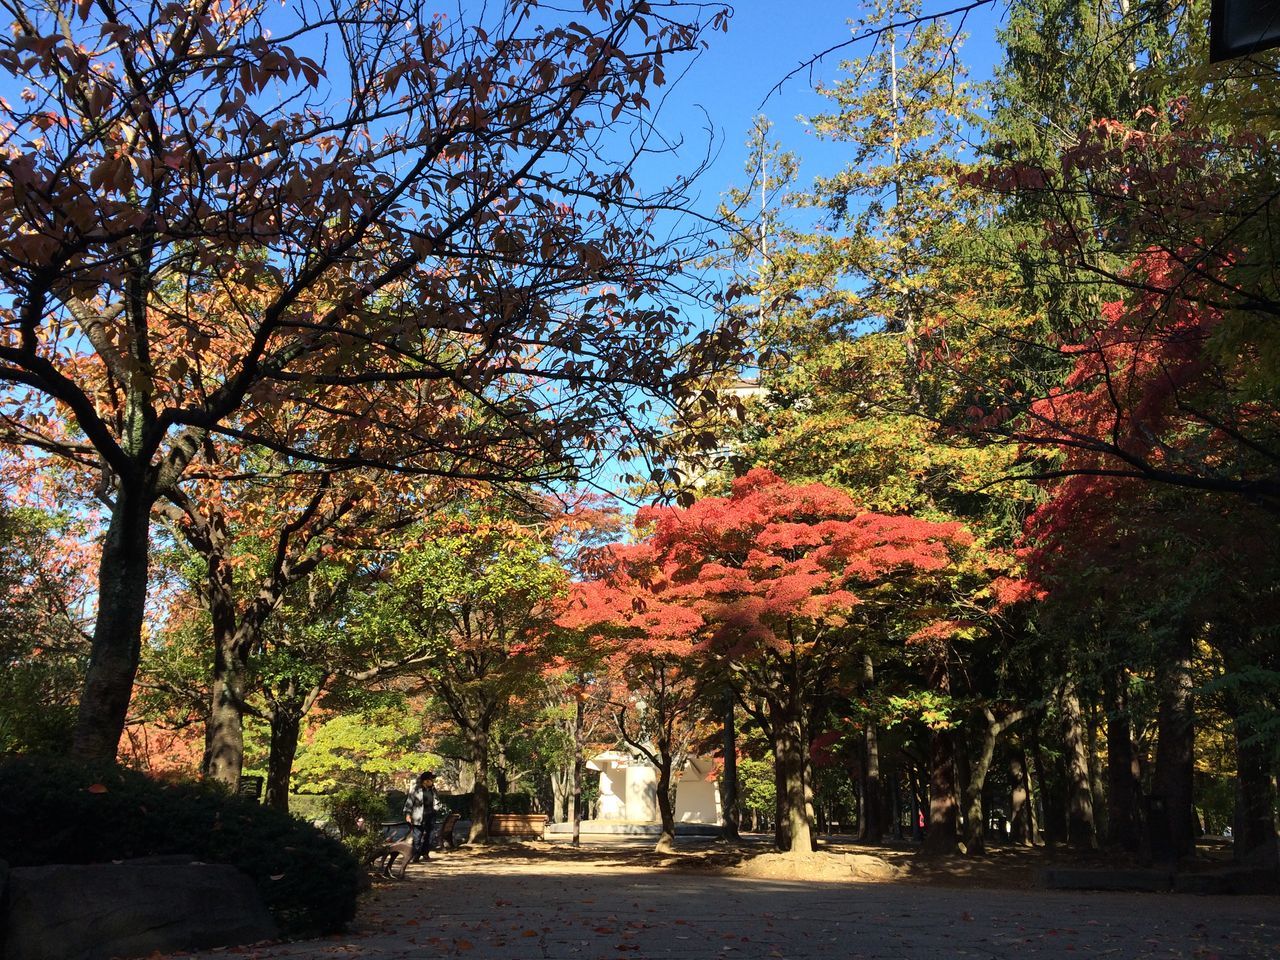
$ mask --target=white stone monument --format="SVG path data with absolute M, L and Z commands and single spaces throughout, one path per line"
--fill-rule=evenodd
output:
M 636 823 L 654 823 L 660 820 L 657 802 L 657 770 L 647 759 L 624 751 L 610 750 L 597 756 L 588 762 L 588 768 L 600 771 L 599 819 L 603 821 L 620 821 Z M 713 759 L 704 757 L 689 758 L 677 776 L 674 815 L 677 823 L 720 824 L 721 813 L 717 779 Z

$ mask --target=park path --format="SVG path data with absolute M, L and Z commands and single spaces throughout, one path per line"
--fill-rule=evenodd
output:
M 560 960 L 648 958 L 750 960 L 777 958 L 930 960 L 948 958 L 1119 958 L 1123 960 L 1280 960 L 1280 898 L 1060 892 L 945 887 L 908 883 L 809 883 L 709 876 L 600 862 L 562 863 L 478 858 L 461 855 L 411 867 L 406 881 L 377 889 L 363 907 L 357 928 L 345 935 L 324 940 L 197 954 L 210 960 L 230 954 L 256 958 L 400 960 L 458 956 L 478 960 Z

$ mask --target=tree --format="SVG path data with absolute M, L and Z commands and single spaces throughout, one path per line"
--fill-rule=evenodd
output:
M 204 774 L 234 788 L 243 764 L 243 722 L 252 674 L 250 658 L 263 647 L 276 613 L 295 585 L 305 582 L 323 564 L 345 568 L 338 579 L 359 578 L 353 553 L 369 555 L 368 545 L 409 522 L 429 501 L 412 479 L 392 474 L 282 470 L 263 465 L 250 452 L 209 463 L 225 446 L 208 440 L 201 462 L 160 509 L 178 535 L 198 558 L 202 577 L 190 586 L 208 610 L 212 649 Z M 336 595 L 345 591 L 347 583 L 331 583 Z
M 68 745 L 76 693 L 88 651 L 87 625 L 92 614 L 90 576 L 94 552 L 85 546 L 83 524 L 32 506 L 20 506 L 0 499 L 0 630 L 0 740 L 0 752 L 32 750 L 64 751 Z
M 308 792 L 331 793 L 340 787 L 362 786 L 372 790 L 385 790 L 403 781 L 406 775 L 424 762 L 418 749 L 421 738 L 421 718 L 408 711 L 402 701 L 373 708 L 336 714 L 321 723 L 300 750 L 295 769 L 297 784 Z M 437 766 L 440 758 L 429 756 L 425 762 Z
M 581 24 L 516 0 L 458 19 L 432 15 L 413 0 L 368 7 L 344 1 L 283 12 L 223 0 L 120 11 L 114 3 L 83 3 L 72 17 L 32 3 L 14 7 L 15 28 L 0 45 L 0 66 L 24 96 L 3 106 L 7 153 L 0 182 L 0 275 L 10 295 L 1 313 L 0 380 L 7 386 L 5 441 L 100 469 L 109 515 L 98 584 L 99 614 L 74 737 L 77 754 L 114 757 L 136 674 L 149 575 L 151 506 L 176 489 L 208 436 L 229 436 L 306 462 L 491 478 L 560 476 L 574 453 L 588 459 L 622 441 L 614 431 L 628 422 L 627 445 L 654 432 L 627 412 L 634 394 L 693 396 L 721 341 L 711 330 L 698 335 L 667 306 L 676 247 L 650 241 L 648 209 L 682 207 L 681 189 L 637 199 L 627 157 L 606 156 L 621 139 L 602 136 L 602 122 L 645 124 L 648 89 L 663 82 L 668 58 L 695 48 L 704 31 L 728 20 L 721 8 L 656 16 L 645 1 L 591 4 Z M 309 47 L 343 51 L 330 69 L 297 51 Z M 280 415 L 285 400 L 307 409 L 305 418 Z
M 1268 224 L 1274 210 L 1277 169 L 1267 143 L 1275 122 L 1252 104 L 1275 94 L 1275 70 L 1249 60 L 1218 67 L 1203 67 L 1205 4 L 1180 8 L 1142 1 L 1110 7 L 1064 0 L 1020 4 L 1006 38 L 1008 55 L 996 87 L 996 121 L 987 150 L 995 159 L 981 180 L 1001 201 L 994 257 L 1013 258 L 1036 283 L 1020 287 L 1047 316 L 1012 348 L 1033 375 L 997 382 L 974 376 L 968 383 L 986 396 L 971 413 L 979 429 L 1039 449 L 1068 444 L 1078 455 L 1048 463 L 1029 455 L 1026 473 L 1047 478 L 1078 472 L 1234 494 L 1273 504 L 1276 500 L 1275 373 L 1275 238 Z M 1117 387 L 1116 397 L 1093 396 L 1094 425 L 1082 422 L 1079 403 L 1107 378 Z M 1170 321 L 1145 331 L 1127 309 L 1152 318 L 1167 311 Z M 1045 48 L 1042 25 L 1060 23 L 1063 40 Z M 1048 121 L 1028 125 L 1028 114 Z
M 660 854 L 673 851 L 675 840 L 674 794 L 693 738 L 700 704 L 695 632 L 700 623 L 696 615 L 682 607 L 649 603 L 653 575 L 651 554 L 643 548 L 614 546 L 598 550 L 581 568 L 593 578 L 575 583 L 557 625 L 581 634 L 599 662 L 596 680 L 622 740 L 651 763 L 657 772 L 656 797 L 661 827 L 656 849 Z
M 935 626 L 936 594 L 950 589 L 949 578 L 959 575 L 954 561 L 971 539 L 960 526 L 865 511 L 847 494 L 819 484 L 792 486 L 767 470 L 756 469 L 734 482 L 730 497 L 707 497 L 686 508 L 646 508 L 636 518 L 652 530 L 635 546 L 623 548 L 627 563 L 645 570 L 643 619 L 647 631 L 659 637 L 697 632 L 699 653 L 717 660 L 732 677 L 743 705 L 772 740 L 777 788 L 776 840 L 779 849 L 806 854 L 812 847 L 812 772 L 809 754 L 815 699 L 854 658 L 861 668 L 856 646 L 878 611 L 897 609 L 891 620 L 902 635 Z
M 539 532 L 496 514 L 477 509 L 438 516 L 405 537 L 386 581 L 365 614 L 366 629 L 375 624 L 380 633 L 402 637 L 422 651 L 417 669 L 426 679 L 431 692 L 458 728 L 474 771 L 471 843 L 488 838 L 491 730 L 516 700 L 534 698 L 556 649 L 553 625 L 565 581 L 564 569 L 550 557 L 549 544 Z
M 976 534 L 981 562 L 1017 575 L 1012 548 L 1035 492 L 1031 485 L 988 487 L 1009 474 L 1017 451 L 972 440 L 948 425 L 966 396 L 954 387 L 950 359 L 962 355 L 972 362 L 971 374 L 1004 375 L 1008 353 L 977 352 L 990 325 L 1014 331 L 1023 321 L 974 291 L 975 286 L 1001 287 L 1009 270 L 979 258 L 990 205 L 967 179 L 970 134 L 978 119 L 978 104 L 958 57 L 959 39 L 943 19 L 895 32 L 884 25 L 917 16 L 918 4 L 881 4 L 858 27 L 886 28 L 868 55 L 843 64 L 840 80 L 818 90 L 832 100 L 832 111 L 809 118 L 815 134 L 845 146 L 851 158 L 845 168 L 793 197 L 793 221 L 813 210 L 824 216 L 807 234 L 796 226 L 781 229 L 770 259 L 779 306 L 759 331 L 763 349 L 786 362 L 764 363 L 761 397 L 749 405 L 734 456 L 747 464 L 769 468 L 795 482 L 821 482 L 844 490 L 871 510 L 963 524 Z M 885 703 L 891 696 L 933 719 L 910 728 L 930 740 L 937 822 L 929 843 L 952 849 L 962 792 L 966 809 L 966 840 L 977 853 L 981 846 L 981 793 L 989 763 L 971 765 L 972 776 L 963 785 L 955 764 L 970 739 L 981 752 L 989 726 L 983 709 L 1007 710 L 1008 690 L 995 664 L 1017 659 L 1015 628 L 988 630 L 939 637 L 904 645 L 889 624 L 881 624 L 881 642 L 866 642 L 860 651 L 860 668 L 828 708 L 858 715 L 862 739 L 857 754 L 863 810 L 860 831 L 877 841 L 882 833 L 881 738 Z M 949 689 L 952 681 L 979 672 L 996 680 L 988 689 Z M 858 704 L 848 703 L 856 684 Z

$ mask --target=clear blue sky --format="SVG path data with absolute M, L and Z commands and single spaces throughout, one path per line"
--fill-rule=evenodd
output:
M 709 209 L 729 185 L 743 182 L 744 143 L 753 117 L 764 112 L 774 123 L 775 137 L 801 158 L 801 182 L 842 167 L 841 146 L 817 142 L 795 118 L 827 109 L 827 102 L 812 91 L 813 83 L 838 79 L 841 60 L 868 53 L 870 40 L 830 55 L 811 69 L 788 79 L 779 91 L 773 89 L 790 71 L 819 52 L 852 37 L 847 21 L 860 13 L 864 4 L 847 0 L 736 0 L 729 33 L 713 35 L 711 44 L 669 96 L 660 115 L 659 126 L 668 136 L 683 132 L 688 143 L 684 159 L 690 163 L 700 159 L 705 146 L 708 117 L 715 130 L 719 158 L 701 182 L 702 206 Z M 995 35 L 1006 10 L 1005 0 L 996 0 L 967 14 L 963 31 L 968 37 L 961 49 L 961 58 L 974 82 L 989 79 L 999 56 Z M 924 0 L 924 13 L 942 12 L 963 5 L 963 0 Z

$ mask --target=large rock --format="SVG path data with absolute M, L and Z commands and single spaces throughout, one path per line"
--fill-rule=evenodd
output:
M 11 869 L 8 880 L 3 933 L 2 960 L 104 960 L 249 943 L 278 937 L 278 931 L 250 879 L 231 865 L 128 861 L 116 864 L 56 865 Z

